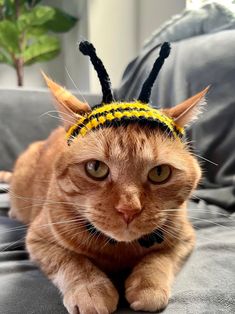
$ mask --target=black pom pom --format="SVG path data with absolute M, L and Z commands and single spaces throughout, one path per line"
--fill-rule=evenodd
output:
M 94 54 L 96 51 L 95 47 L 92 45 L 93 44 L 87 41 L 81 41 L 79 45 L 79 50 L 85 55 L 90 55 L 92 53 Z
M 160 54 L 159 52 L 160 57 L 165 59 L 169 56 L 171 49 L 170 43 L 166 42 L 165 41 L 161 47 Z

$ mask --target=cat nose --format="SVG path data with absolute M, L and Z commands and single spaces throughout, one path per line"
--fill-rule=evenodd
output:
M 141 208 L 132 208 L 120 207 L 116 207 L 117 212 L 121 215 L 124 221 L 128 224 L 134 220 L 138 215 L 139 217 L 140 211 L 141 213 Z

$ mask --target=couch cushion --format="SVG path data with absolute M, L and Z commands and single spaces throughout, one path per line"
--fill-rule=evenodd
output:
M 53 105 L 54 100 L 49 91 L 45 89 L 31 90 L 23 89 L 17 88 L 19 89 L 0 89 L 0 170 L 11 170 L 16 159 L 21 152 L 31 143 L 37 140 L 45 139 L 51 131 L 53 129 L 59 124 L 58 116 Z M 95 104 L 101 100 L 97 95 L 83 94 L 84 98 L 91 104 Z M 55 116 L 55 118 L 50 117 L 49 115 Z M 78 92 L 74 92 L 75 96 Z

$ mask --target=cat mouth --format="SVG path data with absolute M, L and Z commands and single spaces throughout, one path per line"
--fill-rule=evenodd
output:
M 164 236 L 163 232 L 159 229 L 155 229 L 151 233 L 144 235 L 139 238 L 135 240 L 139 245 L 143 247 L 148 248 L 152 246 L 157 243 L 160 244 L 164 241 Z M 118 241 L 115 239 L 107 235 L 95 227 L 91 222 L 88 221 L 85 223 L 85 227 L 88 232 L 92 235 L 97 237 L 101 235 L 110 241 L 107 242 L 112 245 L 114 245 L 118 243 L 119 242 L 126 242 L 124 241 Z

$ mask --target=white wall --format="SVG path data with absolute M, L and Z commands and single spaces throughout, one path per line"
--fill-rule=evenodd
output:
M 113 87 L 117 87 L 120 81 L 121 76 L 126 65 L 137 53 L 137 38 L 136 17 L 137 11 L 136 0 L 89 0 L 88 12 L 89 16 L 88 25 L 88 38 L 95 46 L 97 51 L 97 55 L 99 55 L 103 62 L 110 76 Z M 100 91 L 100 87 L 97 76 L 92 67 L 90 73 L 90 89 L 93 91 Z
M 55 5 L 80 18 L 78 24 L 70 32 L 60 36 L 62 41 L 62 50 L 60 55 L 55 59 L 47 63 L 37 64 L 25 68 L 25 87 L 38 87 L 45 86 L 40 73 L 40 69 L 44 70 L 47 74 L 66 87 L 75 89 L 74 84 L 82 91 L 89 90 L 93 92 L 100 92 L 100 86 L 96 74 L 87 57 L 84 56 L 78 51 L 77 44 L 81 39 L 87 39 L 94 43 L 97 49 L 97 53 L 102 59 L 107 70 L 110 75 L 113 87 L 118 87 L 123 71 L 130 60 L 136 56 L 143 42 L 152 32 L 173 15 L 181 12 L 185 6 L 185 0 L 71 0 L 67 1 L 59 0 L 43 0 L 44 4 Z M 16 77 L 13 69 L 6 65 L 0 64 L 0 86 L 16 86 Z M 67 67 L 69 75 L 65 72 Z
M 68 33 L 63 36 L 63 40 L 64 62 L 59 66 L 63 69 L 64 75 L 64 80 L 63 82 L 66 86 L 68 88 L 83 90 L 89 90 L 89 62 L 88 58 L 83 56 L 79 51 L 78 46 L 78 42 L 85 39 L 88 39 L 88 21 L 89 19 L 87 5 L 88 7 L 88 0 L 70 0 L 68 1 L 63 1 L 63 7 L 66 12 L 79 17 L 79 21 L 77 25 Z

